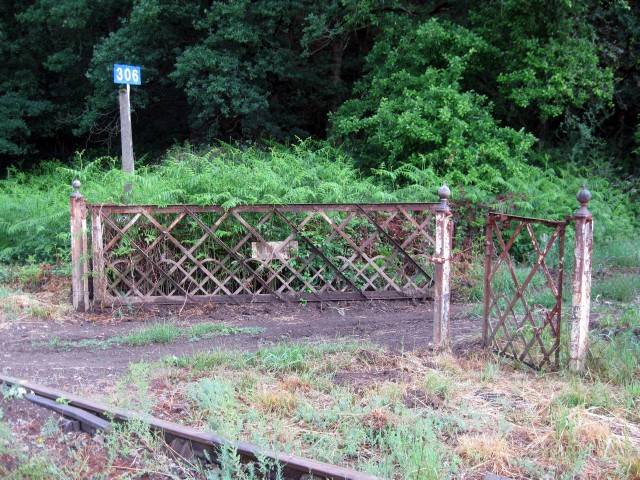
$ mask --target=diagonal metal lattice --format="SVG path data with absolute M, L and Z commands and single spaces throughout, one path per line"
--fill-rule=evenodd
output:
M 331 204 L 271 206 L 267 205 L 242 206 L 226 210 L 217 206 L 206 207 L 179 205 L 161 208 L 152 206 L 89 205 L 92 213 L 94 298 L 102 306 L 126 303 L 178 303 L 191 302 L 333 300 L 411 298 L 428 296 L 432 284 L 436 204 L 416 203 L 412 204 Z
M 500 354 L 511 357 L 535 368 L 557 368 L 559 364 L 560 335 L 561 331 L 564 238 L 567 222 L 551 221 L 489 212 L 486 226 L 483 340 L 485 347 L 491 347 Z

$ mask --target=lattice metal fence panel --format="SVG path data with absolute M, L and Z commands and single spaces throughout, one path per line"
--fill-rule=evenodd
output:
M 242 206 L 226 210 L 220 207 L 172 206 L 161 208 L 148 206 L 90 205 L 92 215 L 94 303 L 99 306 L 138 302 L 161 303 L 245 301 L 344 300 L 427 297 L 432 283 L 436 204 L 417 204 L 301 205 L 272 206 L 264 205 Z
M 561 329 L 564 238 L 567 222 L 545 220 L 491 213 L 487 217 L 486 233 L 484 311 L 483 338 L 485 346 L 536 368 L 557 368 L 559 363 L 559 353 Z

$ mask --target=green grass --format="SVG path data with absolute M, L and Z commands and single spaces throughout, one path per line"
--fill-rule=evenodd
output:
M 254 353 L 239 352 L 223 355 L 219 352 L 212 352 L 206 356 L 201 353 L 179 359 L 169 359 L 168 364 L 183 369 L 210 374 L 191 383 L 188 388 L 187 399 L 191 405 L 196 419 L 202 419 L 210 429 L 231 438 L 242 437 L 247 426 L 252 425 L 248 440 L 263 444 L 268 437 L 269 446 L 281 451 L 291 451 L 331 463 L 344 462 L 346 458 L 357 459 L 361 471 L 392 478 L 400 470 L 407 479 L 437 479 L 451 470 L 458 462 L 453 452 L 441 445 L 437 432 L 442 420 L 434 416 L 424 418 L 407 408 L 393 410 L 389 404 L 398 400 L 400 391 L 392 387 L 377 390 L 375 395 L 366 400 L 361 399 L 349 388 L 337 387 L 330 381 L 336 371 L 347 368 L 355 362 L 381 362 L 382 356 L 376 348 L 358 361 L 358 345 L 346 341 L 314 344 L 285 343 L 264 348 Z M 246 468 L 224 459 L 222 467 L 234 472 L 233 478 L 248 478 Z M 286 442 L 299 434 L 305 450 Z M 325 403 L 322 409 L 316 409 L 317 395 L 322 395 Z M 444 387 L 438 380 L 436 387 L 440 392 Z M 291 427 L 289 418 L 297 419 Z
M 635 384 L 640 373 L 640 309 L 637 304 L 625 304 L 608 307 L 601 316 L 598 328 L 591 330 L 587 366 L 589 374 L 603 382 L 610 382 L 621 385 Z M 636 391 L 633 386 L 630 391 Z
M 143 346 L 157 343 L 162 344 L 170 343 L 183 336 L 187 337 L 189 341 L 193 342 L 220 336 L 242 334 L 255 335 L 267 330 L 262 327 L 233 327 L 226 324 L 217 324 L 207 323 L 195 325 L 189 329 L 182 329 L 170 323 L 159 323 L 137 329 L 128 334 L 102 340 L 98 339 L 68 340 L 56 338 L 52 339 L 47 342 L 34 342 L 33 346 L 46 346 L 53 349 L 62 349 L 67 350 L 71 348 L 106 349 L 116 345 Z
M 241 369 L 249 366 L 264 371 L 272 373 L 297 373 L 308 372 L 311 364 L 319 358 L 332 353 L 343 352 L 353 353 L 363 345 L 354 342 L 292 343 L 285 342 L 261 348 L 255 352 L 227 351 L 214 350 L 207 352 L 199 352 L 189 356 L 179 357 L 167 357 L 164 361 L 169 365 L 192 370 L 197 372 L 206 371 L 216 367 L 224 367 L 232 369 Z M 333 368 L 333 364 L 329 362 L 322 367 L 329 371 Z
M 491 355 L 474 359 L 435 355 L 395 354 L 370 346 L 364 348 L 341 342 L 300 344 L 285 342 L 250 352 L 218 351 L 165 359 L 162 369 L 150 368 L 157 375 L 172 379 L 173 392 L 155 392 L 156 398 L 171 397 L 188 411 L 187 423 L 219 433 L 227 438 L 244 440 L 288 453 L 303 455 L 387 478 L 432 479 L 474 476 L 490 472 L 533 478 L 541 472 L 561 479 L 586 476 L 625 479 L 640 450 L 619 437 L 611 438 L 610 427 L 597 422 L 637 422 L 640 388 L 633 372 L 620 373 L 627 381 L 619 385 L 608 378 L 564 372 L 552 375 L 511 368 L 511 363 Z M 250 478 L 247 467 L 235 463 L 231 454 L 221 462 L 231 478 Z
M 213 350 L 186 356 L 165 358 L 161 363 L 135 363 L 110 393 L 115 404 L 160 416 L 182 412 L 178 422 L 283 452 L 306 456 L 387 478 L 432 479 L 472 476 L 490 472 L 528 478 L 542 473 L 558 478 L 588 477 L 626 479 L 640 461 L 640 451 L 634 439 L 612 434 L 640 421 L 639 345 L 634 330 L 640 323 L 640 315 L 633 305 L 599 305 L 601 324 L 593 330 L 588 372 L 581 376 L 565 370 L 553 375 L 513 368 L 513 364 L 490 354 L 464 357 L 418 352 L 392 353 L 375 346 L 348 342 L 284 342 L 263 347 L 254 352 Z M 157 455 L 156 471 L 171 468 L 160 451 L 142 451 L 135 438 L 154 444 L 142 425 L 134 425 L 106 441 L 107 450 L 130 460 L 132 467 L 149 468 L 150 454 Z M 221 455 L 219 470 L 209 476 L 225 474 L 227 478 L 252 479 L 259 468 L 267 468 L 263 462 L 253 467 L 239 463 L 232 447 Z M 203 335 L 223 330 L 202 327 L 198 332 Z M 184 478 L 207 474 L 192 470 Z M 189 339 L 192 329 L 183 329 L 182 335 Z
M 132 346 L 136 346 L 149 345 L 155 343 L 161 343 L 163 344 L 170 343 L 181 335 L 181 330 L 177 327 L 168 323 L 161 323 L 151 326 L 142 328 L 129 334 L 111 339 L 115 343 L 124 344 Z
M 267 348 L 263 348 L 252 354 L 248 354 L 247 363 L 264 371 L 275 373 L 300 373 L 309 371 L 311 363 L 315 360 L 330 354 L 341 352 L 351 354 L 363 345 L 353 342 L 337 342 L 323 343 L 280 343 Z M 330 362 L 322 366 L 324 369 L 331 371 L 332 365 Z
M 631 302 L 640 297 L 640 275 L 618 275 L 620 274 L 605 278 L 596 278 L 592 280 L 592 285 L 591 298 L 597 300 L 606 300 L 626 303 Z
M 190 328 L 186 334 L 190 341 L 197 341 L 203 339 L 212 338 L 218 336 L 225 336 L 237 334 L 245 334 L 254 335 L 266 331 L 266 328 L 260 327 L 234 327 L 224 324 L 202 323 L 203 324 L 198 324 Z
M 596 335 L 592 335 L 589 351 L 587 368 L 593 376 L 602 380 L 624 385 L 632 381 L 633 378 L 640 373 L 640 341 L 637 334 L 630 330 L 623 333 L 617 334 L 609 338 L 602 338 Z
M 4 300 L 17 293 L 19 293 L 7 287 L 0 287 L 0 300 Z
M 224 366 L 228 368 L 242 368 L 246 366 L 245 355 L 247 354 L 237 352 L 225 351 L 215 351 L 205 352 L 196 352 L 194 355 L 177 357 L 178 356 L 165 357 L 164 362 L 168 365 L 191 370 L 195 372 L 202 372 L 210 370 L 217 367 Z
M 109 348 L 112 342 L 108 340 L 86 339 L 74 341 L 70 340 L 62 340 L 58 338 L 54 338 L 47 342 L 34 342 L 33 346 L 46 346 L 52 349 L 57 349 L 68 350 L 72 348 L 86 348 L 94 350 L 97 349 L 105 349 Z
M 618 238 L 607 243 L 599 244 L 594 244 L 593 261 L 594 269 L 610 268 L 608 269 L 623 268 L 640 268 L 640 238 L 636 235 L 632 234 L 629 236 Z

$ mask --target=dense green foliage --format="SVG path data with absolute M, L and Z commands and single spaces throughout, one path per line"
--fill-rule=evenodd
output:
M 363 179 L 343 154 L 326 145 L 315 147 L 309 142 L 289 148 L 277 146 L 268 151 L 252 149 L 243 151 L 227 145 L 214 148 L 197 155 L 189 149 L 176 149 L 170 152 L 162 164 L 138 169 L 133 176 L 128 176 L 116 167 L 117 159 L 107 157 L 89 162 L 77 158 L 72 168 L 53 162 L 45 163 L 36 171 L 25 173 L 13 168 L 7 180 L 0 180 L 0 260 L 14 259 L 40 261 L 68 255 L 69 236 L 68 232 L 70 181 L 78 177 L 82 183 L 81 191 L 90 203 L 120 203 L 124 184 L 131 182 L 135 185 L 130 202 L 166 205 L 171 203 L 210 204 L 221 204 L 228 207 L 244 203 L 279 203 L 347 201 L 385 201 L 395 198 L 368 180 Z
M 569 167 L 556 174 L 555 170 L 520 164 L 508 180 L 492 169 L 470 170 L 465 176 L 456 169 L 438 175 L 432 168 L 420 169 L 412 165 L 404 165 L 396 169 L 378 168 L 370 177 L 363 177 L 349 156 L 325 143 L 307 140 L 287 147 L 277 144 L 269 149 L 248 148 L 244 150 L 224 144 L 197 152 L 188 147 L 171 149 L 160 164 L 142 167 L 133 175 L 124 174 L 118 167 L 118 159 L 107 157 L 88 162 L 78 156 L 71 167 L 55 161 L 44 163 L 36 170 L 25 173 L 17 169 L 10 170 L 8 179 L 0 180 L 0 261 L 53 261 L 67 258 L 69 247 L 69 198 L 71 181 L 78 177 L 82 183 L 81 192 L 90 203 L 121 203 L 124 184 L 132 182 L 135 186 L 129 202 L 164 205 L 176 203 L 233 205 L 255 203 L 321 203 L 344 202 L 437 201 L 436 187 L 446 180 L 453 188 L 459 247 L 481 234 L 485 211 L 489 208 L 529 215 L 560 219 L 577 209 L 575 196 L 584 178 L 589 176 L 593 197 L 590 206 L 597 222 L 596 235 L 600 242 L 625 234 L 637 228 L 638 206 L 634 205 L 626 188 L 614 187 L 603 164 L 598 172 Z
M 507 156 L 534 162 L 607 159 L 632 174 L 638 173 L 639 58 L 640 7 L 633 1 L 506 0 L 498 3 L 474 0 L 452 4 L 413 0 L 269 0 L 251 1 L 69 0 L 21 0 L 0 6 L 0 86 L 0 159 L 5 163 L 37 162 L 50 157 L 70 159 L 76 150 L 90 148 L 100 155 L 118 154 L 117 86 L 112 83 L 111 69 L 114 63 L 140 64 L 143 68 L 143 85 L 133 89 L 134 133 L 138 155 L 156 155 L 177 142 L 210 143 L 216 140 L 292 140 L 296 137 L 328 137 L 351 144 L 360 163 L 367 166 L 432 165 L 438 169 L 484 163 L 498 167 Z M 326 118 L 335 111 L 333 129 Z
M 628 0 L 507 0 L 497 3 L 474 0 L 452 4 L 413 0 L 272 0 L 223 2 L 138 0 L 21 0 L 0 6 L 0 86 L 0 166 L 13 165 L 2 169 L 0 188 L 0 259 L 50 259 L 66 254 L 67 186 L 75 176 L 83 181 L 83 192 L 91 202 L 115 202 L 125 182 L 135 183 L 133 202 L 222 204 L 389 200 L 435 200 L 434 191 L 444 180 L 454 189 L 459 236 L 471 241 L 479 231 L 486 208 L 559 218 L 575 210 L 575 194 L 584 180 L 594 193 L 593 207 L 602 239 L 633 228 L 637 211 L 640 144 L 640 72 L 639 68 L 640 6 Z M 135 149 L 139 157 L 135 178 L 126 178 L 118 169 L 118 87 L 112 83 L 113 63 L 142 64 L 143 86 L 132 88 Z
M 499 175 L 502 170 L 507 177 L 517 174 L 512 170 L 525 162 L 527 154 L 535 140 L 531 135 L 498 125 L 485 98 L 471 90 L 465 90 L 461 83 L 476 70 L 477 57 L 490 48 L 483 40 L 465 28 L 433 19 L 395 40 L 393 32 L 378 43 L 368 57 L 371 68 L 369 73 L 356 87 L 357 98 L 345 102 L 335 116 L 335 135 L 344 137 L 351 148 L 368 167 L 381 161 L 392 167 L 409 164 L 423 168 L 430 166 L 440 173 L 455 169 L 464 175 L 473 169 L 490 169 L 489 175 Z

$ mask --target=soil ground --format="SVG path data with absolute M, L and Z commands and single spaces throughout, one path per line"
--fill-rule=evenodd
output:
M 178 309 L 170 307 L 139 311 L 123 317 L 119 311 L 108 311 L 101 314 L 82 314 L 71 312 L 62 318 L 42 320 L 32 317 L 10 322 L 0 314 L 0 373 L 101 401 L 121 376 L 127 372 L 131 363 L 159 360 L 166 356 L 178 356 L 217 349 L 252 351 L 279 342 L 353 340 L 385 346 L 392 351 L 423 350 L 429 348 L 433 331 L 433 311 L 431 302 L 371 302 L 286 304 L 256 304 L 224 305 Z M 236 327 L 263 327 L 264 331 L 257 334 L 236 334 L 192 341 L 182 336 L 170 343 L 139 346 L 112 344 L 105 348 L 53 348 L 48 345 L 54 338 L 63 341 L 104 340 L 123 335 L 157 322 L 169 322 L 185 330 L 199 323 L 223 323 Z M 24 399 L 2 403 L 3 418 L 22 441 L 23 448 L 36 452 L 45 445 L 40 443 L 43 426 L 50 417 L 61 418 L 57 415 Z M 453 304 L 451 308 L 453 349 L 464 349 L 481 335 L 481 318 L 471 312 L 471 305 Z
M 0 369 L 4 374 L 29 380 L 49 386 L 76 392 L 100 390 L 100 384 L 108 384 L 128 369 L 129 364 L 141 361 L 155 361 L 169 355 L 179 356 L 212 349 L 253 350 L 282 340 L 305 341 L 348 339 L 370 342 L 387 347 L 393 351 L 427 349 L 432 339 L 433 313 L 431 302 L 417 303 L 401 301 L 383 302 L 372 302 L 285 304 L 263 304 L 223 305 L 174 311 L 167 307 L 157 311 L 141 311 L 129 317 L 119 318 L 115 312 L 82 315 L 74 313 L 56 321 L 31 319 L 4 323 L 5 327 L 0 332 Z M 62 341 L 105 340 L 128 333 L 154 322 L 171 322 L 179 327 L 188 328 L 199 323 L 221 322 L 236 327 L 266 327 L 264 332 L 252 335 L 242 334 L 223 336 L 191 342 L 183 336 L 170 343 L 141 346 L 112 345 L 107 348 L 52 348 L 46 344 L 55 338 Z M 453 304 L 451 314 L 453 346 L 455 350 L 481 336 L 481 318 L 470 311 L 470 305 Z

